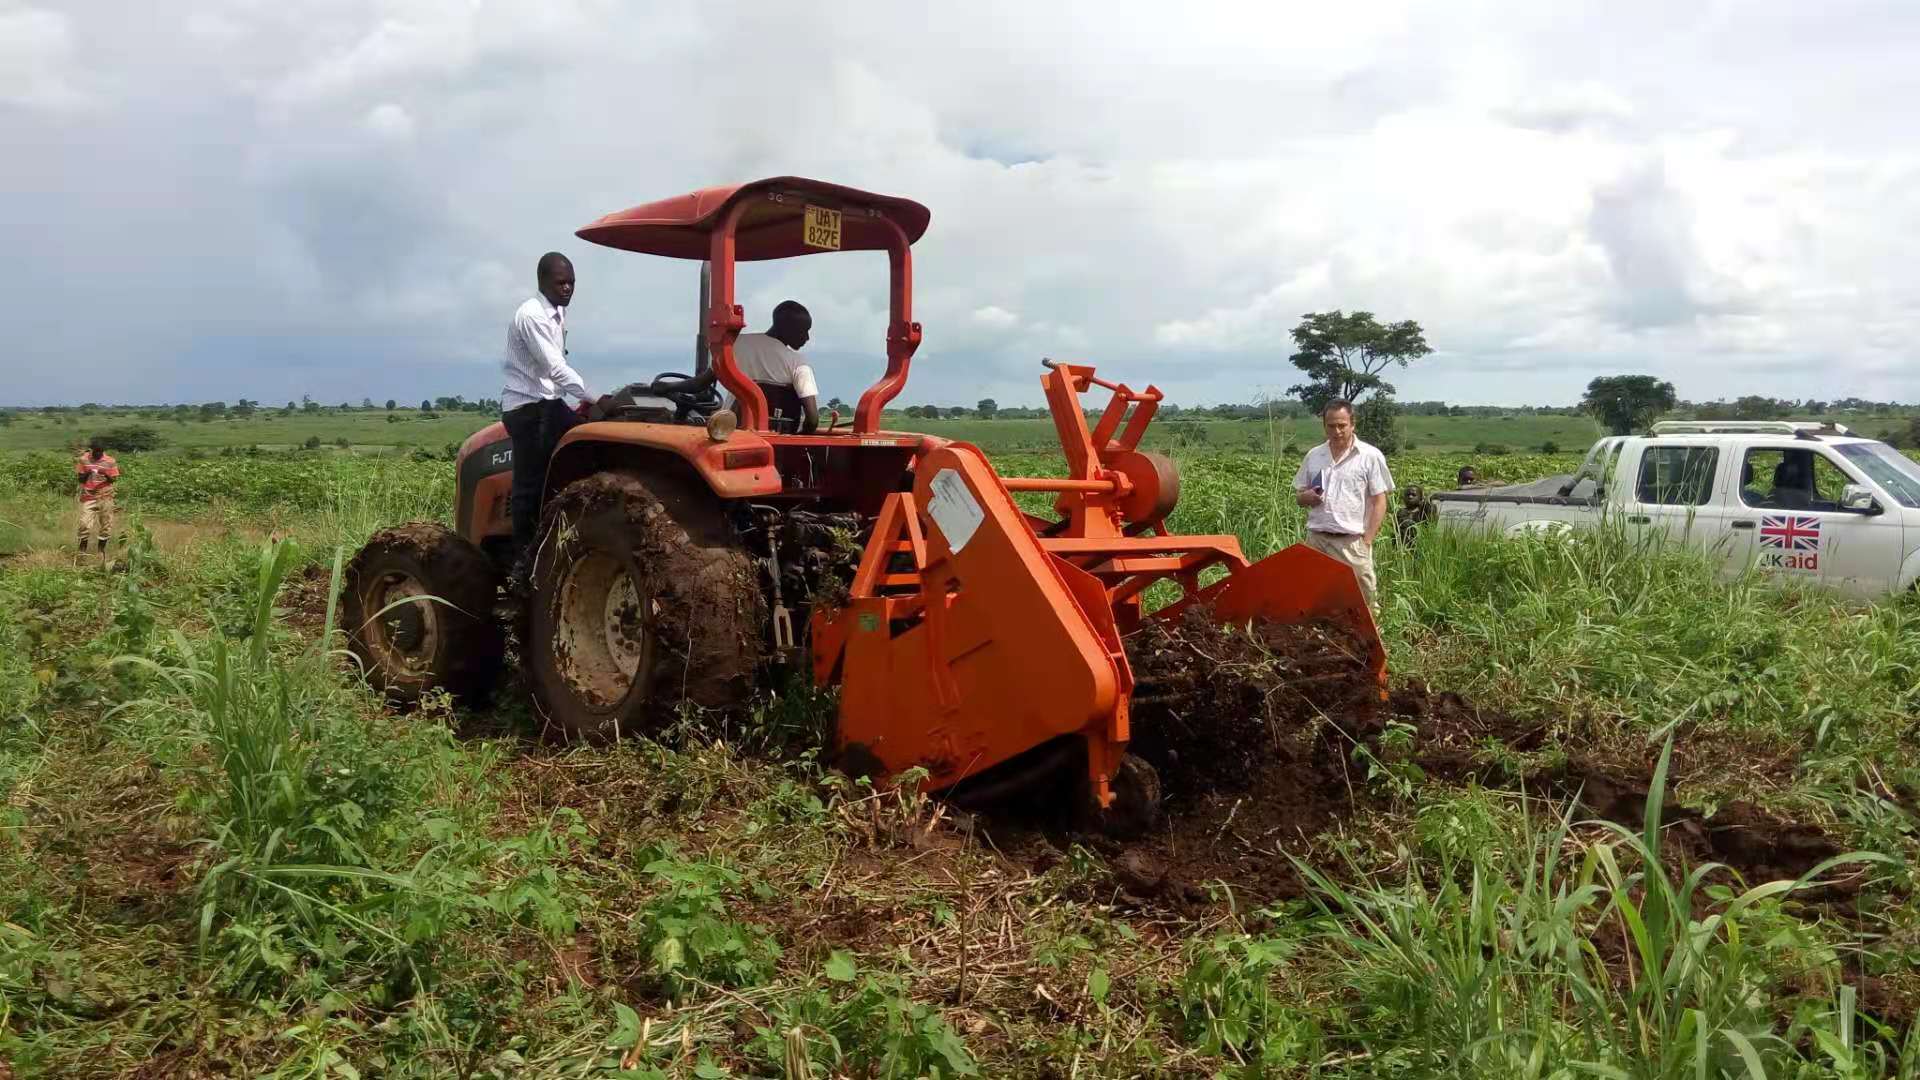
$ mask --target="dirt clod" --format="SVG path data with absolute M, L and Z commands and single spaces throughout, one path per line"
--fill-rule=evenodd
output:
M 1167 802 L 1167 823 L 1127 854 L 1161 871 L 1153 889 L 1139 888 L 1137 867 L 1116 866 L 1116 877 L 1129 893 L 1182 903 L 1205 896 L 1198 885 L 1219 881 L 1231 885 L 1242 899 L 1256 904 L 1299 894 L 1302 884 L 1288 855 L 1305 855 L 1314 837 L 1352 810 L 1356 793 L 1346 764 L 1353 742 L 1379 733 L 1384 701 L 1366 660 L 1367 648 L 1349 630 L 1324 624 L 1227 627 L 1194 612 L 1177 625 L 1150 623 L 1126 642 L 1136 676 L 1131 749 L 1158 769 Z
M 1126 642 L 1136 676 L 1130 749 L 1157 768 L 1166 796 L 1166 824 L 1109 860 L 1116 885 L 1129 895 L 1180 908 L 1203 894 L 1197 886 L 1224 883 L 1242 909 L 1300 895 L 1305 887 L 1293 860 L 1313 857 L 1316 837 L 1344 819 L 1388 809 L 1388 796 L 1369 780 L 1372 769 L 1402 765 L 1423 780 L 1524 790 L 1556 803 L 1578 800 L 1580 817 L 1605 819 L 1636 829 L 1644 822 L 1654 763 L 1569 757 L 1549 765 L 1528 765 L 1549 741 L 1550 725 L 1520 719 L 1409 680 L 1384 696 L 1367 663 L 1365 646 L 1348 630 L 1327 624 L 1223 626 L 1192 612 L 1178 624 L 1149 623 Z M 1731 802 L 1710 815 L 1683 806 L 1670 790 L 1662 803 L 1664 857 L 1678 863 L 1722 862 L 1748 884 L 1801 877 L 1843 849 L 1818 825 L 1784 820 L 1747 802 Z M 1808 899 L 1841 898 L 1859 891 L 1860 879 L 1844 879 L 1805 894 Z

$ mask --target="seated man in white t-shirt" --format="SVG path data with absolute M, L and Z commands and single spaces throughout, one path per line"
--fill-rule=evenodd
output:
M 800 434 L 812 434 L 818 427 L 818 391 L 814 373 L 798 352 L 810 339 L 811 317 L 806 308 L 796 301 L 787 300 L 774 307 L 771 327 L 765 333 L 743 334 L 736 339 L 734 349 L 736 365 L 745 376 L 759 385 L 766 396 L 773 431 L 787 430 L 790 424 L 797 424 Z

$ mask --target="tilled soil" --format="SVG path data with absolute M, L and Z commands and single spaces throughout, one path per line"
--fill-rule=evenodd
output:
M 1556 801 L 1578 799 L 1583 815 L 1639 828 L 1651 785 L 1652 761 L 1601 761 L 1574 755 L 1547 767 L 1516 763 L 1547 740 L 1548 729 L 1411 681 L 1385 695 L 1366 665 L 1366 650 L 1349 630 L 1324 624 L 1223 627 L 1195 613 L 1178 625 L 1150 623 L 1126 642 L 1136 676 L 1132 749 L 1158 769 L 1166 796 L 1166 819 L 1159 830 L 1131 846 L 1107 846 L 1116 882 L 1129 895 L 1176 907 L 1210 902 L 1209 885 L 1226 885 L 1241 908 L 1301 895 L 1304 885 L 1293 859 L 1313 859 L 1316 837 L 1337 823 L 1387 809 L 1386 799 L 1368 780 L 1369 770 L 1409 763 L 1428 779 L 1519 789 Z M 1746 802 L 1731 802 L 1710 815 L 1681 806 L 1670 790 L 1664 800 L 1664 854 L 1677 862 L 1723 862 L 1749 884 L 1803 875 L 1842 849 L 1817 825 L 1785 821 Z M 1860 885 L 1844 880 L 1819 890 L 1828 899 L 1851 895 Z

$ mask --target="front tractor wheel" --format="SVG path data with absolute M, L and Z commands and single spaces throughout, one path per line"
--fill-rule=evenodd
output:
M 371 537 L 345 568 L 340 599 L 341 626 L 346 633 L 350 650 L 360 661 L 369 679 L 395 701 L 412 705 L 431 689 L 444 689 L 466 702 L 486 698 L 502 665 L 503 638 L 493 616 L 495 573 L 484 553 L 445 526 L 428 523 L 414 523 L 384 530 Z
M 599 741 L 661 729 L 684 703 L 708 709 L 732 708 L 748 701 L 762 653 L 766 617 L 755 562 L 740 544 L 711 492 L 667 478 L 604 472 L 570 484 L 547 506 L 533 565 L 534 594 L 525 651 L 541 716 L 559 735 Z

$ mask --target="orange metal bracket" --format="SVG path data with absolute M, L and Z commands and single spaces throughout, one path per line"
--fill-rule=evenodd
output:
M 844 607 L 814 614 L 815 675 L 821 682 L 838 676 L 842 688 L 838 748 L 868 754 L 892 772 L 920 764 L 938 789 L 1068 735 L 1084 740 L 1089 788 L 1104 806 L 1130 737 L 1129 695 L 1134 681 L 1123 638 L 1143 621 L 1145 591 L 1161 580 L 1175 582 L 1183 596 L 1153 616 L 1172 617 L 1198 603 L 1230 622 L 1265 616 L 1289 623 L 1326 617 L 1355 627 L 1371 649 L 1372 669 L 1384 673 L 1384 654 L 1350 569 L 1300 546 L 1250 566 L 1235 536 L 1178 536 L 1163 527 L 1179 480 L 1170 462 L 1136 449 L 1161 395 L 1095 379 L 1092 367 L 1049 363 L 1043 381 L 1070 474 L 1063 478 L 1000 478 L 974 446 L 928 439 L 915 448 L 912 491 L 889 492 L 879 510 Z M 1015 492 L 1052 492 L 1060 521 L 1047 521 L 1021 511 Z M 1078 396 L 1095 385 L 1112 391 L 1112 401 L 1090 429 Z M 1223 581 L 1201 585 L 1207 570 L 1224 571 Z

